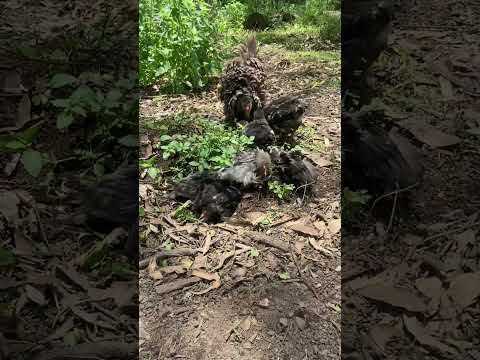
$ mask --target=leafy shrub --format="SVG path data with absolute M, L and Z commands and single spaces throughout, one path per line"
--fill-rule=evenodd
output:
M 77 77 L 69 74 L 58 73 L 53 76 L 49 82 L 50 91 L 34 96 L 33 101 L 36 102 L 49 101 L 52 105 L 60 110 L 58 114 L 56 124 L 58 129 L 64 129 L 69 127 L 76 120 L 86 120 L 91 121 L 95 119 L 98 131 L 102 125 L 109 128 L 119 124 L 118 115 L 122 113 L 124 116 L 134 108 L 137 100 L 136 98 L 130 98 L 129 93 L 133 90 L 136 85 L 136 79 L 134 74 L 129 78 L 115 80 L 109 75 L 103 75 L 99 73 L 84 72 Z
M 323 39 L 335 44 L 339 44 L 341 39 L 341 18 L 339 13 L 337 14 L 330 12 L 325 12 L 322 17 L 320 24 L 320 37 Z
M 247 14 L 247 6 L 239 1 L 233 1 L 228 3 L 223 7 L 219 10 L 218 17 L 220 26 L 220 30 L 224 33 L 230 30 L 234 30 L 241 29 L 244 21 Z
M 139 37 L 140 47 L 140 86 L 147 86 L 160 80 L 164 82 L 165 90 L 172 92 L 182 92 L 186 90 L 202 88 L 211 74 L 220 69 L 221 59 L 218 45 L 219 35 L 218 23 L 213 17 L 213 13 L 210 6 L 204 1 L 182 0 L 140 0 L 140 33 Z
M 206 120 L 198 119 L 202 126 L 202 133 L 190 135 L 183 134 L 171 135 L 164 134 L 160 139 L 159 147 L 162 152 L 163 160 L 174 159 L 174 164 L 170 167 L 172 171 L 181 177 L 189 173 L 213 169 L 214 170 L 226 167 L 231 166 L 235 155 L 253 143 L 253 139 L 243 135 L 240 129 L 234 130 L 230 130 L 223 125 Z
M 340 4 L 340 0 L 307 0 L 302 19 L 303 23 L 308 24 L 313 24 L 319 26 L 320 33 L 320 37 L 325 40 L 338 44 L 340 41 L 341 35 L 341 29 Z
M 87 142 L 83 148 L 77 145 L 74 147 L 73 154 L 76 159 L 92 161 L 101 158 L 100 153 L 107 152 L 112 156 L 112 149 L 118 146 L 122 147 L 135 148 L 138 141 L 136 136 L 138 113 L 138 99 L 131 92 L 136 86 L 136 74 L 132 74 L 127 78 L 115 79 L 109 74 L 104 74 L 89 72 L 83 72 L 76 76 L 64 73 L 57 73 L 52 76 L 47 87 L 33 90 L 32 105 L 38 107 L 42 106 L 49 107 L 56 115 L 56 127 L 64 133 L 70 127 L 75 125 L 84 130 Z M 34 143 L 41 129 L 36 125 L 14 135 L 0 136 L 0 151 L 17 153 L 21 154 L 21 162 L 28 173 L 34 177 L 39 176 L 44 166 L 50 163 L 54 167 L 62 161 L 56 159 L 45 152 L 34 151 Z M 94 164 L 98 170 L 101 165 L 99 161 L 106 161 L 105 157 Z M 44 181 L 50 180 L 47 175 Z
M 325 12 L 338 11 L 340 10 L 340 6 L 341 4 L 339 0 L 307 0 L 305 4 L 304 12 L 303 17 L 304 22 L 311 24 L 318 24 L 321 20 L 322 17 Z

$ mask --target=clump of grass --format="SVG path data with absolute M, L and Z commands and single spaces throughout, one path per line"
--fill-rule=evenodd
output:
M 193 133 L 197 133 L 201 131 L 202 124 L 202 120 L 199 121 L 198 118 L 190 116 L 183 114 L 175 114 L 177 115 L 161 118 L 161 119 L 153 117 L 151 118 L 145 118 L 141 119 L 142 128 L 156 132 L 162 135 L 189 134 Z
M 318 51 L 312 50 L 300 50 L 298 51 L 287 51 L 284 53 L 287 58 L 293 61 L 298 61 L 298 60 L 307 62 L 311 62 L 326 63 L 337 66 L 341 63 L 340 54 L 338 51 L 322 50 Z
M 259 41 L 265 44 L 282 44 L 286 49 L 295 51 L 316 50 L 320 50 L 325 49 L 326 45 L 324 40 L 322 38 L 320 30 L 317 25 L 307 25 L 299 23 L 295 23 L 266 31 L 260 32 L 256 35 Z

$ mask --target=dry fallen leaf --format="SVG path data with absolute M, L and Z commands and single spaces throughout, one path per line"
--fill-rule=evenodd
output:
M 440 85 L 442 94 L 444 98 L 444 99 L 449 100 L 453 98 L 454 96 L 454 92 L 452 84 L 449 80 L 442 76 L 441 75 L 438 79 L 438 81 Z
M 7 177 L 11 176 L 17 167 L 18 164 L 21 158 L 22 153 L 14 153 L 16 154 L 12 154 L 11 157 L 10 161 L 5 165 L 4 169 L 4 173 Z
M 297 221 L 288 226 L 288 227 L 294 231 L 303 235 L 317 237 L 321 237 L 323 234 L 316 228 L 310 225 L 305 224 L 306 220 L 305 219 L 301 219 Z
M 399 122 L 399 125 L 409 131 L 418 140 L 434 148 L 446 147 L 458 144 L 462 140 L 454 135 L 447 134 L 440 131 L 436 128 L 428 123 L 423 119 L 415 118 L 417 119 L 410 119 L 404 120 Z
M 305 241 L 298 240 L 300 241 L 295 241 L 294 247 L 297 253 L 301 254 L 303 249 L 305 246 Z
M 332 219 L 328 224 L 328 228 L 331 234 L 337 234 L 341 229 L 341 219 Z
M 139 323 L 139 337 L 140 339 L 149 340 L 150 338 L 150 337 L 149 333 L 146 332 L 143 320 L 140 316 Z
M 156 260 L 153 256 L 150 260 L 148 267 L 148 273 L 150 277 L 154 280 L 161 280 L 163 277 L 162 273 L 158 269 L 157 262 L 156 264 Z
M 428 309 L 426 304 L 420 297 L 413 293 L 408 289 L 395 287 L 392 285 L 374 284 L 357 290 L 359 294 L 367 298 L 378 301 L 413 312 L 424 312 Z
M 28 299 L 37 304 L 41 306 L 43 306 L 47 304 L 47 302 L 44 295 L 41 291 L 36 288 L 32 286 L 27 284 L 25 287 L 25 292 Z
M 17 112 L 16 127 L 20 129 L 21 128 L 28 122 L 31 120 L 31 104 L 29 96 L 25 95 L 26 96 L 23 96 L 18 105 Z
M 452 280 L 449 289 L 447 290 L 447 294 L 454 302 L 457 306 L 459 312 L 474 303 L 476 299 L 480 296 L 480 272 L 476 272 L 472 273 L 467 273 L 459 275 Z
M 139 184 L 139 194 L 142 199 L 146 199 L 147 197 L 147 185 L 145 184 Z
M 267 215 L 265 213 L 261 212 L 249 212 L 244 215 L 244 216 L 248 221 L 251 225 L 255 226 L 259 224 Z
M 308 155 L 307 153 L 307 157 L 318 166 L 321 167 L 327 167 L 333 165 L 333 163 L 322 156 L 318 154 L 314 153 L 309 153 Z
M 334 254 L 329 250 L 321 245 L 319 240 L 316 240 L 312 238 L 309 238 L 309 242 L 312 247 L 324 255 L 328 257 L 333 257 Z
M 416 339 L 421 345 L 425 346 L 430 349 L 444 353 L 448 353 L 458 355 L 460 355 L 455 349 L 449 346 L 438 340 L 428 333 L 421 323 L 418 321 L 416 317 L 408 317 L 404 314 L 403 319 L 405 327 Z
M 379 324 L 370 329 L 370 337 L 372 338 L 376 345 L 378 345 L 382 351 L 386 351 L 386 345 L 393 336 L 401 336 L 402 332 L 399 328 L 398 324 Z
M 454 238 L 456 240 L 457 244 L 457 253 L 462 254 L 462 256 L 467 249 L 469 245 L 472 245 L 476 243 L 476 236 L 475 232 L 471 229 L 468 229 L 462 233 L 455 235 Z
M 442 294 L 443 292 L 442 283 L 438 278 L 434 277 L 429 277 L 431 278 L 424 278 L 418 279 L 415 281 L 415 285 L 418 290 L 423 294 L 429 298 L 431 299 L 435 298 L 439 298 Z
M 198 295 L 202 295 L 210 291 L 211 290 L 219 288 L 221 286 L 220 275 L 217 273 L 210 273 L 198 270 L 193 270 L 192 273 L 193 276 L 200 278 L 205 280 L 212 281 L 212 283 L 210 287 L 202 291 L 197 292 L 193 292 L 193 294 Z
M 327 228 L 327 227 L 324 221 L 316 221 L 313 223 L 314 227 L 318 229 L 322 235 L 320 236 L 323 236 L 324 235 Z
M 18 208 L 20 200 L 16 194 L 12 191 L 4 191 L 0 193 L 0 212 L 5 218 L 8 222 L 12 224 L 16 222 L 19 218 L 19 213 Z
M 216 232 L 211 231 L 207 231 L 204 242 L 204 244 L 201 250 L 201 253 L 204 255 L 209 251 L 211 243 L 212 237 L 215 233 Z

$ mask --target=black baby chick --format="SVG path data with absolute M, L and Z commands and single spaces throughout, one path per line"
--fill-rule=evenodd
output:
M 200 214 L 200 219 L 208 223 L 217 223 L 222 221 L 226 218 L 232 216 L 241 200 L 242 196 L 241 190 L 236 186 L 227 182 L 215 179 L 215 180 L 205 184 L 200 192 L 194 200 L 193 205 L 193 209 L 195 212 Z
M 278 140 L 282 142 L 285 141 L 290 140 L 301 124 L 302 124 L 303 116 L 306 110 L 306 103 L 298 97 L 289 95 L 278 98 L 263 108 L 264 113 L 268 123 L 273 130 Z
M 263 148 L 268 146 L 274 143 L 275 139 L 275 133 L 269 125 L 265 117 L 263 110 L 259 109 L 254 113 L 254 120 L 246 125 L 244 131 L 245 135 L 254 138 L 254 144 L 258 147 Z
M 178 183 L 175 187 L 172 194 L 175 199 L 182 201 L 192 200 L 192 209 L 196 214 L 200 216 L 200 219 L 208 223 L 217 223 L 222 221 L 233 214 L 238 206 L 242 196 L 241 190 L 237 186 L 219 178 L 217 173 L 210 173 L 204 172 L 190 175 Z
M 293 184 L 297 188 L 302 188 L 306 191 L 310 191 L 316 181 L 317 175 L 313 165 L 307 160 L 300 157 L 300 156 L 293 153 L 279 150 L 277 148 L 273 148 L 270 153 L 275 172 L 282 182 L 288 184 Z

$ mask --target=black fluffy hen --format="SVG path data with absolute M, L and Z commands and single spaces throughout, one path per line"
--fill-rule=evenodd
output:
M 387 1 L 371 0 L 347 0 L 342 2 L 342 88 L 350 88 L 355 80 L 355 79 L 362 78 L 364 73 L 378 57 L 382 51 L 386 48 L 390 31 L 393 12 L 393 7 L 391 3 Z
M 263 148 L 270 145 L 274 143 L 275 139 L 275 134 L 266 119 L 263 110 L 259 109 L 254 113 L 254 120 L 246 125 L 244 131 L 245 135 L 254 138 L 254 144 L 258 147 Z
M 178 200 L 183 201 L 189 200 L 192 201 L 192 210 L 204 221 L 208 223 L 217 223 L 222 221 L 233 214 L 238 206 L 242 196 L 241 190 L 230 182 L 219 179 L 217 173 L 199 173 L 188 176 L 176 185 L 173 192 L 173 197 Z
M 380 114 L 371 112 L 354 114 L 342 113 L 342 185 L 354 191 L 365 190 L 376 197 L 412 186 L 420 181 L 423 170 L 417 158 L 411 157 L 407 159 L 397 145 L 396 141 L 381 127 L 374 123 L 375 117 Z
M 129 237 L 127 243 L 128 250 L 135 251 L 138 249 L 138 169 L 137 165 L 133 164 L 132 165 L 122 166 L 113 173 L 106 175 L 96 184 L 90 187 L 84 195 L 82 203 L 82 211 L 88 226 L 97 231 L 102 232 L 108 232 L 117 227 L 124 227 L 129 229 Z
M 283 96 L 273 101 L 263 108 L 268 123 L 273 130 L 276 137 L 281 141 L 289 140 L 302 123 L 304 113 L 306 109 L 306 105 L 299 97 L 293 96 Z
M 239 154 L 235 159 L 233 166 L 219 171 L 217 176 L 221 179 L 235 184 L 243 189 L 251 188 L 261 184 L 270 176 L 272 169 L 271 159 L 269 154 L 262 150 L 254 150 L 252 151 L 246 151 Z
M 220 80 L 219 89 L 220 100 L 224 103 L 224 111 L 227 122 L 238 121 L 251 121 L 254 113 L 257 109 L 261 109 L 265 100 L 264 83 L 266 76 L 263 66 L 257 56 L 257 45 L 255 35 L 246 44 L 240 46 L 240 56 L 227 65 L 225 71 Z

